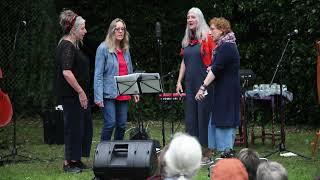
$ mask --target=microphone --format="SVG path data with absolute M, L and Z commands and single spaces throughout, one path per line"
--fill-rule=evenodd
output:
M 161 26 L 160 22 L 156 22 L 155 29 L 156 37 L 158 40 L 159 41 L 161 37 Z
M 289 36 L 293 36 L 297 34 L 298 34 L 298 30 L 296 29 L 295 29 L 290 33 L 286 35 L 288 36 L 291 37 Z

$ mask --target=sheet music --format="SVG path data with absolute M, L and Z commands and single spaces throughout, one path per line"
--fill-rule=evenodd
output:
M 161 84 L 160 81 L 160 77 L 159 73 L 141 73 L 141 80 L 140 85 L 142 93 L 158 93 L 162 92 Z
M 115 80 L 117 83 L 118 94 L 132 94 L 151 93 L 158 93 L 162 92 L 162 89 L 160 81 L 160 77 L 159 73 L 134 73 L 129 75 L 121 76 L 115 76 Z M 140 90 L 139 88 L 140 85 Z

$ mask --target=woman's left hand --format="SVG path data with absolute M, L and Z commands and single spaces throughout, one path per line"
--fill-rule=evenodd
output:
M 212 67 L 210 66 L 208 66 L 206 72 L 209 73 L 209 71 L 210 71 Z
M 133 95 L 134 99 L 135 104 L 136 103 L 140 101 L 140 96 L 138 95 Z
M 205 97 L 205 91 L 201 89 L 199 89 L 195 97 L 196 100 L 199 101 L 203 100 Z

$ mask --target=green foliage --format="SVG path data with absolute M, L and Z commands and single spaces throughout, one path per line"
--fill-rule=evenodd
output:
M 4 74 L 4 87 L 7 91 L 10 97 L 12 98 L 15 112 L 19 114 L 39 112 L 38 110 L 43 109 L 53 102 L 52 88 L 53 70 L 53 53 L 56 45 L 57 25 L 57 22 L 54 3 L 50 0 L 43 1 L 39 0 L 37 1 L 11 2 L 8 8 L 14 8 L 15 5 L 19 10 L 18 12 L 12 11 L 12 15 L 1 15 L 12 19 L 6 23 L 12 26 L 6 33 L 16 33 L 16 28 L 14 26 L 22 20 L 24 20 L 28 23 L 26 27 L 20 25 L 19 32 L 17 35 L 16 44 L 16 50 L 14 51 L 8 48 L 5 50 L 12 54 L 7 58 L 3 57 L 1 64 Z M 14 38 L 13 36 L 7 43 L 7 46 L 12 47 Z
M 15 102 L 19 102 L 19 113 L 32 112 L 37 112 L 47 106 L 51 106 L 55 103 L 52 93 L 52 83 L 54 50 L 57 41 L 60 37 L 57 17 L 62 8 L 71 8 L 86 19 L 87 34 L 84 49 L 88 50 L 88 55 L 94 62 L 94 54 L 97 46 L 105 37 L 105 33 L 110 23 L 114 18 L 119 17 L 125 20 L 130 34 L 131 53 L 136 69 L 142 69 L 148 72 L 160 72 L 160 65 L 155 34 L 155 22 L 160 20 L 162 27 L 162 50 L 163 74 L 177 70 L 181 60 L 179 53 L 186 23 L 186 12 L 192 7 L 199 7 L 208 21 L 214 16 L 223 16 L 230 20 L 236 36 L 241 56 L 241 68 L 251 68 L 257 75 L 256 84 L 270 82 L 286 42 L 285 35 L 297 27 L 299 34 L 289 45 L 282 64 L 282 81 L 294 95 L 294 101 L 288 104 L 289 123 L 301 123 L 318 124 L 319 115 L 319 107 L 316 102 L 315 84 L 316 74 L 316 55 L 314 45 L 320 34 L 319 27 L 320 2 L 312 0 L 249 0 L 228 1 L 220 0 L 190 0 L 178 1 L 158 0 L 145 1 L 141 0 L 129 1 L 114 1 L 110 0 L 102 1 L 75 0 L 67 1 L 56 0 L 34 1 L 29 0 L 24 3 L 17 3 L 22 10 L 24 17 L 30 17 L 30 25 L 19 37 L 14 65 L 8 65 L 13 59 L 9 49 L 1 49 L 0 54 L 6 61 L 1 60 L 1 64 L 11 77 L 14 77 L 14 83 L 4 82 L 13 86 L 9 90 L 14 90 Z M 4 42 L 13 42 L 14 23 L 9 24 L 12 14 L 19 14 L 15 10 L 10 13 L 1 15 L 8 21 L 9 31 L 2 37 Z M 157 103 L 153 96 L 145 96 L 150 105 L 146 106 L 146 113 L 154 119 L 158 114 L 154 112 L 158 107 L 153 105 Z M 14 6 L 7 0 L 1 7 L 3 11 L 9 6 Z M 174 91 L 171 85 L 167 85 L 165 91 Z M 280 72 L 276 77 L 275 82 L 279 84 Z M 173 87 L 177 77 L 173 77 L 173 83 Z

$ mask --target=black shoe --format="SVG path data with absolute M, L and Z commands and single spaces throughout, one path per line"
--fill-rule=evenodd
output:
M 211 165 L 215 162 L 209 157 L 202 157 L 201 161 L 201 165 L 204 165 L 202 166 L 207 165 Z
M 77 167 L 81 169 L 90 169 L 92 168 L 86 165 L 81 161 L 77 161 L 75 162 L 70 162 L 74 165 L 73 166 Z
M 235 156 L 235 151 L 231 149 L 227 149 L 229 150 L 225 150 L 225 151 L 221 153 L 220 157 L 223 158 L 234 158 Z
M 71 163 L 70 163 L 66 165 L 63 165 L 63 171 L 69 173 L 80 173 L 82 170 L 78 167 L 75 166 Z

